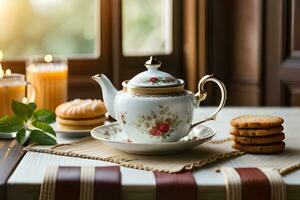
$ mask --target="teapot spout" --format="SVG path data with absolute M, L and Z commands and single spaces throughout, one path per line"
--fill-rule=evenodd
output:
M 110 80 L 103 74 L 98 74 L 91 77 L 101 86 L 103 97 L 104 103 L 107 109 L 110 116 L 116 119 L 114 107 L 114 101 L 118 91 L 117 90 L 112 84 Z

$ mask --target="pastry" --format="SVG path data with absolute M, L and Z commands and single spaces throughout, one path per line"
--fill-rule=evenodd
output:
M 230 134 L 231 134 L 235 136 L 267 136 L 277 134 L 282 132 L 284 128 L 282 127 L 284 126 L 279 126 L 275 127 L 262 129 L 243 129 L 234 127 L 230 130 Z
M 96 127 L 94 126 L 79 126 L 65 125 L 59 124 L 57 125 L 60 130 L 90 130 Z
M 253 137 L 234 136 L 231 138 L 233 139 L 235 143 L 246 144 L 269 144 L 276 143 L 280 142 L 285 139 L 285 137 L 284 133 L 280 133 L 278 134 L 269 136 Z
M 262 145 L 247 145 L 238 143 L 234 143 L 232 146 L 232 148 L 247 152 L 252 153 L 267 153 L 265 154 L 274 153 L 278 153 L 284 151 L 285 145 L 285 143 L 284 142 L 280 142 L 278 143 Z
M 55 112 L 57 116 L 56 119 L 58 126 L 61 130 L 88 130 L 92 129 L 97 126 L 103 125 L 106 120 L 106 115 L 105 117 L 106 110 L 105 106 L 101 100 L 81 99 L 76 99 L 62 104 L 57 107 Z
M 66 119 L 58 117 L 56 117 L 56 121 L 61 125 L 78 126 L 95 126 L 100 125 L 104 123 L 106 119 L 106 118 L 103 114 L 103 116 L 95 118 L 85 119 Z
M 106 113 L 106 109 L 103 102 L 101 100 L 81 99 L 74 99 L 74 100 L 64 103 L 58 106 L 55 111 L 56 115 L 61 118 L 68 119 L 85 119 L 94 118 L 102 116 Z
M 281 117 L 264 115 L 242 115 L 240 116 L 235 118 L 231 120 L 231 124 L 233 127 L 240 128 L 256 128 L 254 129 L 261 128 L 269 128 L 273 127 L 280 126 L 284 121 Z

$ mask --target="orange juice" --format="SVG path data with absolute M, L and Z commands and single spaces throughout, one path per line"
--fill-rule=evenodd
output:
M 14 100 L 22 102 L 22 100 L 25 96 L 25 91 L 26 83 L 24 79 L 24 75 L 18 74 L 20 75 L 14 74 L 13 74 L 9 76 L 5 76 L 1 78 L 0 79 L 0 118 L 4 115 L 9 115 L 13 114 L 11 107 L 11 103 L 13 99 Z
M 42 63 L 38 64 L 30 64 L 26 69 L 26 77 L 27 81 L 31 83 L 35 89 L 36 93 L 36 98 L 35 102 L 36 102 L 38 108 L 42 108 L 47 109 L 54 111 L 57 106 L 62 103 L 67 101 L 67 91 L 68 93 L 67 87 L 68 69 L 66 64 L 62 63 Z

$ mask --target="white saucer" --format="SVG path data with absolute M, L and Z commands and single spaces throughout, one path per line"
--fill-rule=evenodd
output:
M 208 126 L 199 125 L 192 129 L 189 134 L 177 142 L 159 143 L 135 143 L 130 141 L 122 130 L 118 123 L 112 123 L 112 124 L 100 126 L 95 128 L 91 131 L 91 135 L 96 139 L 100 140 L 104 143 L 114 148 L 128 153 L 135 154 L 150 155 L 171 154 L 178 153 L 195 147 L 208 141 L 215 135 L 216 131 Z

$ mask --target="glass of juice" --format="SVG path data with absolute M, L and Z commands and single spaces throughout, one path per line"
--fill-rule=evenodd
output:
M 30 83 L 25 81 L 25 76 L 22 74 L 18 74 L 14 73 L 9 75 L 5 75 L 5 74 L 0 77 L 0 117 L 4 116 L 5 115 L 10 115 L 13 113 L 11 107 L 12 100 L 13 100 L 26 103 L 35 101 L 35 91 L 31 84 Z M 26 102 L 24 102 L 26 88 L 28 86 L 27 91 L 31 90 L 28 93 L 28 98 L 25 99 Z
M 58 58 L 54 59 L 51 55 L 45 55 L 44 59 L 34 58 L 29 59 L 26 65 L 26 78 L 28 82 L 32 83 L 36 91 L 36 103 L 38 108 L 49 109 L 47 110 L 55 111 L 55 108 L 60 104 L 67 101 L 68 89 L 68 69 L 67 60 L 62 58 Z

